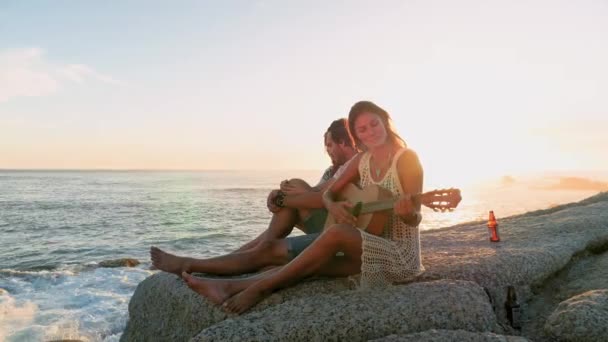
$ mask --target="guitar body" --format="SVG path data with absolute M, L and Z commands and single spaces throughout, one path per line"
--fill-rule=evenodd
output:
M 346 185 L 344 189 L 338 194 L 337 198 L 340 202 L 346 200 L 353 204 L 374 202 L 389 199 L 393 197 L 393 194 L 389 191 L 377 185 L 369 185 L 362 189 L 351 183 Z M 376 232 L 382 231 L 389 218 L 391 211 L 389 210 L 384 210 L 358 215 L 356 226 L 361 229 Z M 334 217 L 329 213 L 323 229 L 325 229 L 336 223 Z

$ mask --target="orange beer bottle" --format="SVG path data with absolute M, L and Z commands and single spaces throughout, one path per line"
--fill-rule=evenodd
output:
M 490 238 L 489 238 L 491 242 L 499 242 L 500 240 L 498 232 L 498 224 L 497 222 L 493 211 L 489 211 L 489 219 L 487 224 L 489 231 Z

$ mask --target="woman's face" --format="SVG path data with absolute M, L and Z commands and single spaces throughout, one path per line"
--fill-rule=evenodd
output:
M 355 134 L 360 141 L 368 148 L 372 148 L 377 147 L 385 143 L 387 139 L 387 131 L 381 118 L 378 114 L 368 112 L 364 112 L 355 119 Z

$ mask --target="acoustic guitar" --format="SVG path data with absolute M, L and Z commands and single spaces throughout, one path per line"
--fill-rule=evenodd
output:
M 391 192 L 377 185 L 369 185 L 362 189 L 351 183 L 346 185 L 344 189 L 337 196 L 337 201 L 348 201 L 355 205 L 349 210 L 357 219 L 356 227 L 366 230 L 372 227 L 383 227 L 389 219 L 390 211 L 393 209 L 394 203 L 402 197 L 398 196 L 395 197 Z M 458 205 L 462 198 L 459 189 L 449 188 L 451 189 L 440 189 L 414 195 L 412 195 L 412 200 L 437 212 L 453 211 Z M 336 223 L 334 217 L 329 213 L 323 229 Z

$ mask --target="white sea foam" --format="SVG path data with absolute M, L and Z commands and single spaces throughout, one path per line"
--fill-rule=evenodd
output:
M 22 303 L 18 303 L 16 299 L 11 296 L 6 290 L 0 288 L 0 341 L 5 341 L 8 337 L 30 325 L 38 311 L 37 305 L 30 301 L 26 301 Z
M 0 298 L 0 341 L 27 341 L 69 339 L 88 341 L 117 341 L 125 327 L 128 301 L 138 283 L 153 273 L 143 268 L 99 268 L 77 273 L 66 271 L 53 272 L 45 271 L 5 272 L 4 277 L 0 278 L 0 283 L 11 289 L 11 293 L 5 292 Z M 48 276 L 55 273 L 55 277 Z
M 17 277 L 30 277 L 32 276 L 40 278 L 55 278 L 65 276 L 73 276 L 74 272 L 71 270 L 55 270 L 51 271 L 47 270 L 38 271 L 34 271 L 7 269 L 0 269 L 0 275 L 3 275 Z

